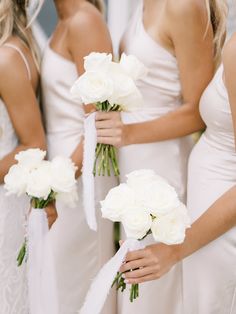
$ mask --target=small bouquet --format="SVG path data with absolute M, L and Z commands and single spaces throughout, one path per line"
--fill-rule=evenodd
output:
M 113 111 L 134 111 L 142 105 L 142 96 L 136 85 L 136 81 L 142 78 L 146 75 L 147 71 L 143 64 L 134 56 L 122 54 L 121 58 L 119 63 L 112 61 L 112 55 L 104 53 L 96 53 L 94 52 L 84 58 L 85 60 L 84 64 L 85 72 L 75 83 L 72 88 L 71 91 L 73 98 L 79 101 L 79 103 L 86 105 L 91 104 L 95 104 L 97 110 L 106 112 Z M 97 144 L 93 172 L 94 175 L 111 175 L 111 169 L 113 169 L 115 177 L 119 175 L 119 168 L 117 158 L 116 150 L 113 146 L 104 144 Z
M 55 270 L 55 265 L 52 252 L 50 240 L 48 230 L 49 232 L 47 217 L 44 209 L 51 201 L 60 200 L 66 202 L 67 206 L 72 206 L 77 198 L 77 191 L 75 175 L 76 168 L 69 158 L 61 157 L 55 157 L 51 162 L 44 160 L 47 152 L 36 149 L 30 149 L 21 152 L 14 157 L 19 162 L 10 168 L 9 172 L 5 177 L 5 188 L 9 194 L 21 195 L 26 194 L 30 197 L 32 207 L 27 222 L 27 228 L 24 243 L 17 258 L 18 266 L 22 265 L 23 261 L 27 259 L 27 275 L 28 283 L 29 305 L 30 313 L 39 314 L 43 313 L 48 314 L 58 314 L 59 306 Z
M 116 254 L 101 270 L 95 279 L 87 295 L 86 300 L 79 314 L 98 314 L 102 309 L 105 300 L 111 286 L 117 284 L 117 289 L 121 289 L 122 293 L 126 288 L 126 284 L 119 270 L 123 262 L 128 251 L 141 249 L 145 247 L 142 240 L 151 234 L 155 241 L 170 245 L 179 244 L 184 241 L 186 229 L 190 227 L 190 220 L 185 205 L 181 203 L 174 188 L 164 179 L 151 170 L 138 170 L 127 175 L 127 182 L 120 185 L 110 190 L 104 201 L 101 202 L 101 209 L 103 217 L 115 222 L 121 222 L 128 238 L 122 245 Z M 133 302 L 139 295 L 139 284 L 132 284 L 130 291 L 130 301 Z M 96 293 L 99 289 L 99 295 Z
M 55 157 L 51 162 L 44 160 L 47 152 L 37 149 L 31 149 L 18 153 L 14 158 L 19 162 L 12 166 L 4 179 L 7 194 L 15 194 L 19 196 L 26 194 L 30 197 L 32 209 L 31 214 L 40 210 L 46 215 L 43 210 L 50 203 L 58 199 L 63 200 L 70 205 L 76 200 L 77 196 L 75 174 L 76 168 L 69 158 L 61 157 Z M 17 258 L 18 266 L 20 266 L 26 257 L 27 247 L 27 235 Z

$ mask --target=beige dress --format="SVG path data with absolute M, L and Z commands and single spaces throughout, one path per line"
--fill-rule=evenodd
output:
M 149 71 L 148 76 L 138 82 L 138 86 L 144 98 L 144 106 L 139 112 L 123 113 L 122 118 L 125 123 L 132 123 L 150 120 L 160 117 L 180 107 L 182 103 L 181 87 L 178 67 L 176 58 L 151 38 L 145 30 L 142 19 L 142 2 L 138 7 L 132 19 L 124 36 L 122 45 L 126 53 L 136 55 L 145 65 Z M 153 169 L 158 174 L 166 178 L 177 190 L 180 197 L 184 200 L 186 189 L 187 161 L 192 145 L 192 140 L 189 138 L 182 138 L 173 140 L 147 144 L 131 145 L 121 149 L 119 155 L 119 159 L 121 174 L 121 181 L 126 180 L 125 175 L 134 170 L 145 168 Z M 141 285 L 140 296 L 132 305 L 129 300 L 129 291 L 119 295 L 118 313 L 123 314 L 183 314 L 182 307 L 182 265 L 178 264 L 169 274 L 165 275 L 162 279 L 146 283 Z M 151 236 L 147 241 L 147 243 L 153 242 Z
M 58 203 L 57 205 L 59 216 L 51 231 L 52 246 L 54 251 L 60 303 L 60 310 L 58 314 L 75 314 L 81 307 L 92 280 L 100 268 L 108 259 L 112 257 L 114 252 L 113 243 L 113 223 L 100 219 L 99 201 L 103 199 L 110 188 L 116 184 L 114 177 L 108 178 L 97 178 L 96 187 L 96 196 L 98 220 L 98 233 L 89 230 L 84 214 L 83 207 L 81 179 L 78 180 L 79 190 L 79 200 L 77 206 L 73 209 L 69 208 L 63 204 Z M 70 156 L 80 142 L 83 134 L 84 112 L 82 107 L 72 100 L 70 93 L 71 87 L 78 76 L 75 64 L 56 53 L 47 45 L 42 62 L 42 72 L 43 106 L 46 125 L 49 159 L 57 155 Z M 115 314 L 115 296 L 111 294 L 103 313 L 106 314 Z
M 231 111 L 226 88 L 222 79 L 223 71 L 222 65 L 217 72 L 213 80 L 208 87 L 201 98 L 200 107 L 201 115 L 207 126 L 206 130 L 192 152 L 189 163 L 188 188 L 188 199 L 187 204 L 193 221 L 203 214 L 219 197 L 236 184 L 236 158 L 234 132 Z M 197 252 L 183 262 L 184 286 L 184 314 L 236 314 L 236 228 L 233 228 L 218 239 Z

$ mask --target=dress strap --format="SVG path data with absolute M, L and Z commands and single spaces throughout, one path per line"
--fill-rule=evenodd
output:
M 24 54 L 21 50 L 21 49 L 14 45 L 9 43 L 4 44 L 3 46 L 11 48 L 17 51 L 21 57 L 26 67 L 28 74 L 29 80 L 31 80 L 32 79 L 31 74 L 31 72 L 29 64 Z

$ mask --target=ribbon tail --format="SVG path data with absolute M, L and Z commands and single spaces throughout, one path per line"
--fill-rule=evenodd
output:
M 79 314 L 99 314 L 102 310 L 114 279 L 122 264 L 128 251 L 139 249 L 143 247 L 140 241 L 135 240 L 131 239 L 127 239 L 123 244 L 119 250 L 114 257 L 109 260 L 102 268 L 94 280 L 87 294 L 83 307 L 80 309 Z
M 95 231 L 97 230 L 96 212 L 95 205 L 95 182 L 93 172 L 94 163 L 95 159 L 95 152 L 97 143 L 97 139 L 95 123 L 95 114 L 97 113 L 92 113 L 86 118 L 84 128 L 85 126 L 84 143 L 83 169 L 82 171 L 83 193 L 83 200 L 85 213 L 87 222 L 90 228 Z
M 58 306 L 57 291 L 53 260 L 51 248 L 49 242 L 49 234 L 48 223 L 45 211 L 42 209 L 32 209 L 29 217 L 28 228 L 28 260 L 27 264 L 28 272 L 28 280 L 29 300 L 30 314 L 58 314 Z

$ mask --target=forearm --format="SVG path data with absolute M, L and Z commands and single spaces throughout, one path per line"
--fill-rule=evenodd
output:
M 71 158 L 74 163 L 78 169 L 77 168 L 76 174 L 76 178 L 78 178 L 81 174 L 83 159 L 83 137 L 80 142 L 76 148 L 71 156 Z
M 216 239 L 228 231 L 236 225 L 236 186 L 227 192 L 212 205 L 197 221 L 193 223 L 192 227 L 187 231 L 186 239 L 183 245 L 180 246 L 180 251 L 179 258 L 180 260 L 192 254 L 203 247 Z
M 185 136 L 204 129 L 205 125 L 200 116 L 198 109 L 193 109 L 187 104 L 182 106 L 178 109 L 167 114 L 157 119 L 141 123 L 125 125 L 124 127 L 125 139 L 125 144 L 128 145 L 133 144 L 148 143 L 168 140 L 177 138 Z

